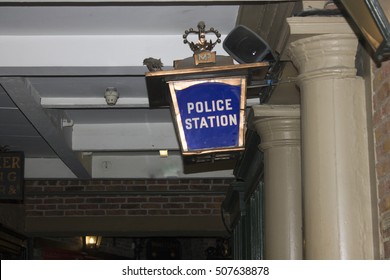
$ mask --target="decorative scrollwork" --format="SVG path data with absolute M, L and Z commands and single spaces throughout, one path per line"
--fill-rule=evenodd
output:
M 194 53 L 198 53 L 204 51 L 210 51 L 214 48 L 217 43 L 221 43 L 221 38 L 220 40 L 221 35 L 218 30 L 215 29 L 211 27 L 209 30 L 206 30 L 206 26 L 204 22 L 200 21 L 197 26 L 198 30 L 199 31 L 196 31 L 192 28 L 185 30 L 185 32 L 183 35 L 183 39 L 184 44 L 188 44 L 190 48 Z M 187 36 L 191 34 L 197 34 L 198 36 L 198 41 L 195 43 L 187 40 Z M 210 33 L 214 34 L 217 38 L 216 42 L 212 42 L 212 40 L 207 41 L 206 38 L 206 34 L 210 34 Z

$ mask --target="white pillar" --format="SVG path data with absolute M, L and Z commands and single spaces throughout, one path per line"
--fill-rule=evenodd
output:
M 299 72 L 298 83 L 301 93 L 302 160 L 302 167 L 305 249 L 304 254 L 306 259 L 373 259 L 373 234 L 371 208 L 367 130 L 364 85 L 363 79 L 356 76 L 355 59 L 358 41 L 354 33 L 346 34 L 326 34 L 306 37 L 292 42 L 289 48 L 290 57 Z
M 301 187 L 301 161 L 300 138 L 300 114 L 299 105 L 293 106 L 271 105 L 257 105 L 252 107 L 252 122 L 261 139 L 260 148 L 264 153 L 264 257 L 269 260 L 302 259 L 302 210 Z

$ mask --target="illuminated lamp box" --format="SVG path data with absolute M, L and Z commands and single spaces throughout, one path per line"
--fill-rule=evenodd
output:
M 191 80 L 170 81 L 169 85 L 172 103 L 172 110 L 180 142 L 183 155 L 199 155 L 213 153 L 222 153 L 234 151 L 240 151 L 244 149 L 245 108 L 246 102 L 246 77 L 223 77 L 219 78 L 214 78 Z
M 268 71 L 269 62 L 254 62 L 256 63 L 224 65 L 201 67 L 186 67 L 145 73 L 150 107 L 155 108 L 169 107 L 172 113 L 177 134 L 181 147 L 184 163 L 191 164 L 213 162 L 217 160 L 224 160 L 237 159 L 245 146 L 244 140 L 245 124 L 245 112 L 247 89 L 247 85 L 252 82 L 263 81 Z

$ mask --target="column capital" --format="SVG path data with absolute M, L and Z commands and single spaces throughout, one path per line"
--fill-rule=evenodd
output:
M 251 108 L 250 117 L 250 124 L 258 133 L 261 139 L 260 149 L 265 150 L 277 146 L 300 145 L 300 105 L 256 105 Z
M 339 76 L 343 78 L 352 77 L 356 76 L 355 60 L 357 49 L 358 41 L 355 35 L 349 34 L 326 34 L 300 39 L 291 43 L 288 50 L 288 54 L 292 61 L 300 73 L 299 80 L 327 76 Z
M 356 76 L 355 62 L 355 58 L 357 50 L 358 40 L 355 34 L 347 22 L 344 17 L 296 17 L 286 19 L 290 28 L 290 35 L 285 54 L 289 57 L 300 73 L 299 78 L 300 81 L 310 78 L 315 78 L 327 76 L 339 77 L 343 78 Z

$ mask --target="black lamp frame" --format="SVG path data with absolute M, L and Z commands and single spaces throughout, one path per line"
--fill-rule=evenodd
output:
M 342 3 L 345 9 L 355 23 L 358 28 L 365 38 L 367 43 L 371 46 L 372 54 L 373 59 L 379 62 L 390 58 L 390 18 L 388 18 L 379 0 L 362 0 L 358 1 L 348 0 L 337 0 Z M 377 30 L 372 30 L 372 27 L 365 26 L 364 21 L 365 13 L 372 18 L 371 19 L 376 26 Z M 372 40 L 368 37 L 372 34 L 376 34 L 378 32 L 384 41 L 378 42 L 378 45 L 372 45 Z M 365 11 L 360 11 L 363 14 L 359 14 L 359 11 L 355 10 L 353 9 L 358 8 L 364 8 L 358 5 L 364 5 Z
M 383 10 L 378 0 L 365 0 L 365 1 L 383 37 L 383 41 L 377 49 L 374 55 L 376 60 L 381 61 L 390 57 L 390 25 L 389 20 Z

